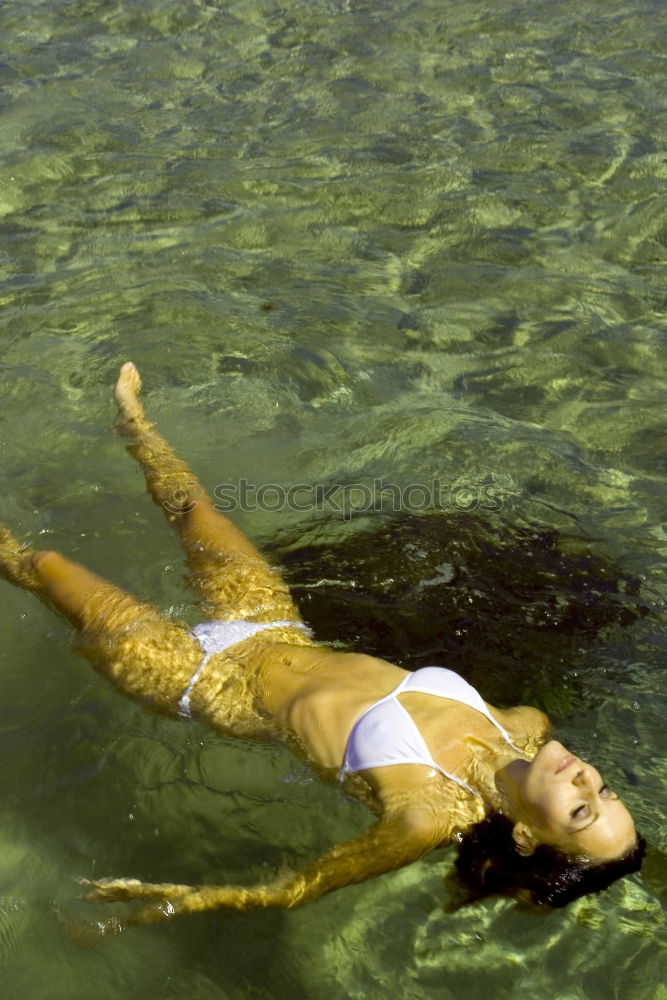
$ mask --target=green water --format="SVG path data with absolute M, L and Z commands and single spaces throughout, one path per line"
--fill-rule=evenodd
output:
M 590 696 L 557 719 L 566 738 L 588 746 L 632 809 L 651 847 L 644 874 L 550 916 L 536 917 L 498 899 L 446 913 L 449 852 L 288 914 L 210 915 L 132 931 L 87 949 L 71 934 L 79 875 L 129 875 L 179 881 L 261 880 L 283 864 L 299 864 L 366 825 L 369 815 L 275 748 L 229 746 L 201 728 L 156 719 L 118 697 L 72 649 L 68 628 L 29 596 L 2 584 L 0 678 L 0 973 L 8 1000 L 312 998 L 524 998 L 665 1000 L 666 758 L 663 624 L 665 591 L 667 117 L 664 85 L 667 18 L 662 0 L 512 2 L 303 0 L 284 7 L 266 0 L 219 4 L 190 0 L 25 0 L 0 6 L 0 440 L 3 476 L 2 518 L 31 543 L 60 549 L 177 615 L 195 621 L 198 609 L 181 578 L 180 554 L 111 427 L 110 387 L 120 362 L 131 357 L 143 372 L 150 413 L 211 489 L 246 477 L 256 485 L 432 483 L 494 489 L 502 504 L 497 519 L 585 536 L 621 570 L 640 581 L 649 616 L 582 642 L 577 654 Z M 254 537 L 341 543 L 374 519 L 282 508 L 234 515 Z M 545 703 L 563 701 L 561 677 L 542 681 Z

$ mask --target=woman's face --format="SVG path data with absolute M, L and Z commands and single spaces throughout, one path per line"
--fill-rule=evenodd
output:
M 632 817 L 613 790 L 609 789 L 595 768 L 573 756 L 556 740 L 544 744 L 532 761 L 515 760 L 497 773 L 496 781 L 506 815 L 515 823 L 513 836 L 520 852 L 529 855 L 541 844 L 548 844 L 571 856 L 583 856 L 596 864 L 621 857 L 631 850 L 637 836 Z

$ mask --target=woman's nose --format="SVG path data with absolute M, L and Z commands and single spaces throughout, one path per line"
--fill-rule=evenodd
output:
M 593 778 L 591 771 L 587 768 L 582 766 L 576 772 L 572 780 L 575 786 L 580 787 L 592 784 Z

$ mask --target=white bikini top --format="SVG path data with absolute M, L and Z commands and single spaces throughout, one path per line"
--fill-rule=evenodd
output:
M 461 779 L 447 771 L 434 761 L 422 736 L 413 719 L 396 697 L 402 692 L 413 691 L 460 702 L 480 712 L 493 724 L 507 743 L 519 753 L 505 729 L 494 719 L 477 690 L 459 675 L 446 668 L 429 666 L 408 674 L 393 691 L 369 707 L 354 724 L 347 741 L 340 777 L 369 768 L 402 764 L 422 764 L 435 769 L 467 791 L 479 796 L 478 792 Z

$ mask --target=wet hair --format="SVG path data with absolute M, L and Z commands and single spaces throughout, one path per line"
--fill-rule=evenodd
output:
M 461 838 L 456 865 L 459 877 L 470 892 L 469 901 L 488 894 L 510 894 L 538 905 L 562 907 L 583 895 L 604 890 L 617 879 L 640 869 L 646 846 L 645 841 L 639 836 L 629 852 L 621 858 L 598 864 L 587 864 L 547 845 L 539 845 L 531 856 L 524 857 L 517 850 L 512 837 L 513 824 L 501 813 L 493 813 L 465 833 Z

